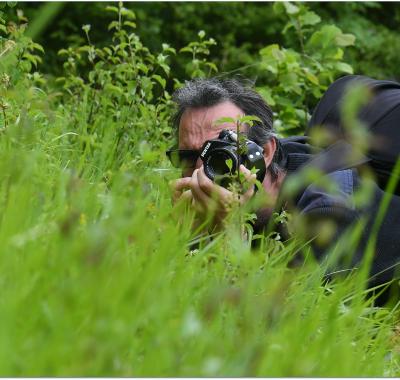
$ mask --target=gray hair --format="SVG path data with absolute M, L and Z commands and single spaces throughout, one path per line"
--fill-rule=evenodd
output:
M 173 118 L 174 125 L 178 129 L 181 118 L 185 110 L 192 108 L 210 107 L 226 101 L 230 101 L 242 110 L 246 115 L 257 116 L 262 122 L 255 121 L 247 133 L 247 137 L 258 145 L 263 146 L 268 141 L 273 138 L 277 140 L 277 148 L 272 161 L 268 169 L 274 182 L 278 178 L 278 172 L 282 170 L 280 163 L 282 159 L 282 153 L 280 145 L 273 128 L 273 115 L 271 109 L 261 96 L 254 90 L 251 82 L 234 79 L 224 79 L 210 78 L 208 79 L 198 78 L 190 81 L 186 81 L 183 87 L 177 90 L 173 95 L 173 99 L 177 106 L 177 110 Z

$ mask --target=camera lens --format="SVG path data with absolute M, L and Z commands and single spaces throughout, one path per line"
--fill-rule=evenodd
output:
M 205 169 L 206 173 L 210 178 L 215 179 L 215 177 L 232 173 L 235 171 L 237 164 L 237 160 L 235 155 L 228 151 L 224 150 L 214 150 L 209 156 L 205 165 Z M 227 162 L 231 162 L 228 167 Z

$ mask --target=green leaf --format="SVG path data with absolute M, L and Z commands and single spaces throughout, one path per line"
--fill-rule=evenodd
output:
M 143 73 L 147 75 L 148 71 L 149 71 L 148 67 L 144 64 L 140 62 L 137 64 L 137 68 L 143 72 Z
M 192 49 L 189 47 L 184 47 L 180 49 L 179 52 L 185 52 L 192 53 Z
M 239 122 L 244 124 L 245 123 L 252 125 L 254 121 L 261 122 L 260 118 L 256 116 L 252 115 L 247 115 L 239 118 Z
M 112 54 L 112 52 L 110 48 L 106 47 L 104 47 L 103 50 L 105 53 L 111 56 Z
M 35 65 L 36 68 L 38 62 L 40 62 L 40 61 L 39 57 L 36 56 L 28 53 L 24 53 L 23 56 L 23 58 L 27 59 L 29 61 L 33 64 Z
M 323 48 L 332 47 L 336 41 L 334 40 L 338 35 L 342 33 L 340 29 L 334 25 L 324 25 L 321 29 L 313 33 L 308 42 L 307 45 L 311 46 L 315 48 Z
M 319 81 L 317 76 L 310 72 L 306 72 L 306 74 L 305 75 L 308 80 L 312 83 L 318 86 L 319 85 Z
M 276 104 L 272 96 L 271 91 L 270 89 L 264 87 L 262 88 L 257 88 L 257 92 L 262 96 L 267 103 L 268 105 L 273 106 Z
M 80 52 L 89 52 L 91 48 L 89 45 L 85 45 L 78 48 L 79 53 Z
M 112 21 L 108 26 L 108 30 L 110 30 L 114 28 L 117 29 L 119 28 L 119 24 L 118 21 Z
M 262 67 L 269 71 L 273 74 L 275 75 L 278 74 L 278 69 L 276 63 L 272 63 L 262 62 Z
M 116 12 L 114 13 L 119 13 L 119 11 L 117 7 L 111 6 L 106 6 L 105 10 L 107 11 Z
M 125 26 L 128 26 L 132 28 L 136 28 L 136 24 L 134 22 L 130 21 L 126 21 L 122 24 Z
M 310 115 L 306 114 L 305 110 L 296 108 L 295 111 L 295 113 L 298 119 L 301 120 L 305 120 L 307 117 L 307 120 L 309 116 Z
M 32 45 L 33 49 L 35 49 L 41 51 L 43 53 L 44 53 L 44 49 L 43 49 L 42 45 L 41 45 L 37 43 L 33 43 Z
M 164 43 L 163 42 L 162 47 L 163 51 L 173 53 L 171 54 L 176 54 L 176 50 L 173 48 L 169 46 L 171 45 Z
M 278 65 L 282 60 L 283 56 L 280 51 L 279 47 L 280 46 L 276 44 L 272 44 L 260 50 L 260 54 L 262 57 L 262 67 L 276 75 L 278 72 Z
M 228 167 L 230 172 L 232 172 L 233 164 L 233 162 L 231 158 L 230 158 L 226 160 L 225 159 L 225 163 L 227 167 Z
M 121 15 L 125 16 L 131 19 L 136 19 L 136 16 L 134 12 L 124 7 L 122 8 L 121 9 Z
M 153 77 L 152 78 L 156 80 L 162 87 L 164 90 L 166 85 L 166 80 L 159 75 L 155 74 L 151 76 Z
M 160 63 L 160 64 L 165 62 L 167 57 L 167 56 L 162 54 L 158 54 L 157 58 L 157 62 Z
M 218 119 L 214 122 L 214 126 L 215 125 L 217 126 L 225 123 L 229 123 L 236 124 L 236 119 L 229 117 L 223 117 Z
M 218 68 L 217 67 L 214 63 L 210 62 L 206 62 L 206 66 L 210 67 L 211 71 L 218 72 Z
M 343 49 L 340 48 L 339 47 L 333 57 L 334 59 L 339 61 L 343 59 L 344 52 Z
M 168 76 L 170 72 L 170 68 L 167 64 L 163 63 L 159 64 L 159 65 L 163 70 L 166 74 Z
M 261 56 L 271 56 L 273 51 L 281 49 L 280 48 L 278 44 L 271 44 L 261 49 L 259 53 L 260 53 Z
M 280 49 L 278 44 L 272 44 L 260 50 L 260 54 L 263 56 L 272 58 L 276 63 L 280 63 L 285 60 L 286 57 L 286 53 L 284 49 Z
M 57 54 L 61 56 L 63 55 L 67 55 L 69 54 L 68 50 L 64 49 L 60 49 Z
M 313 25 L 318 24 L 321 20 L 321 18 L 315 13 L 311 11 L 308 11 L 304 14 L 299 16 L 300 21 L 302 25 Z
M 207 45 L 217 45 L 217 43 L 213 38 L 209 38 L 209 40 L 205 42 Z
M 289 2 L 285 2 L 283 3 L 287 14 L 291 15 L 295 15 L 295 14 L 299 13 L 299 7 Z
M 288 30 L 291 30 L 289 29 L 293 28 L 295 29 L 296 27 L 294 23 L 290 21 L 285 25 L 285 26 L 283 30 L 282 29 L 282 34 L 286 34 Z
M 345 73 L 352 74 L 353 74 L 353 68 L 349 64 L 342 62 L 338 62 L 337 64 L 336 62 L 335 68 L 340 71 Z
M 337 45 L 343 47 L 350 46 L 354 45 L 356 38 L 353 34 L 346 34 L 340 33 L 342 34 L 337 35 L 335 39 Z
M 107 83 L 104 88 L 105 91 L 108 92 L 120 95 L 123 95 L 124 92 L 123 91 L 121 88 L 110 83 Z

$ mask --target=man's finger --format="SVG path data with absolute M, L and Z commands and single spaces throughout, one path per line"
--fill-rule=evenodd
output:
M 254 183 L 251 183 L 247 191 L 245 191 L 245 193 L 240 196 L 240 203 L 243 204 L 247 202 L 248 200 L 252 198 L 255 192 Z
M 191 179 L 191 177 L 184 177 L 170 182 L 170 186 L 173 191 L 181 191 L 185 189 L 189 188 Z
M 194 198 L 193 197 L 191 190 L 187 190 L 183 192 L 180 197 L 179 200 L 186 201 L 190 201 Z
M 243 165 L 242 166 L 241 164 L 239 169 L 241 173 L 243 173 L 244 176 L 247 182 L 255 183 L 256 179 L 256 174 L 251 172 L 250 170 Z
M 190 185 L 191 177 L 185 177 L 180 179 L 170 182 L 170 186 L 172 190 L 172 200 L 174 204 L 181 196 L 183 192 L 184 191 L 190 188 Z
M 204 192 L 209 195 L 212 195 L 212 189 L 214 186 L 214 184 L 211 179 L 208 178 L 204 171 L 204 167 L 202 166 L 197 172 L 197 177 L 199 185 L 203 192 Z
M 201 190 L 198 180 L 198 176 L 197 174 L 199 170 L 200 169 L 196 169 L 193 173 L 190 183 L 190 188 L 193 194 L 194 199 L 200 203 L 201 203 L 204 208 L 207 209 L 207 205 L 208 207 L 212 201 L 208 195 L 204 192 Z
M 200 188 L 209 196 L 214 198 L 227 197 L 231 197 L 232 193 L 230 191 L 223 187 L 216 184 L 209 179 L 206 175 L 202 166 L 197 172 L 197 176 Z
M 255 173 L 253 173 L 243 165 L 240 165 L 240 172 L 243 173 L 245 180 L 244 187 L 243 185 L 242 190 L 243 192 L 242 197 L 247 200 L 251 198 L 254 194 L 255 188 L 254 190 L 254 186 L 257 181 L 257 177 Z

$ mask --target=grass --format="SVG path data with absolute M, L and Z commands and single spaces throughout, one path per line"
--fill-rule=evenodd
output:
M 267 242 L 268 246 L 253 252 L 230 230 L 191 254 L 187 245 L 192 235 L 189 228 L 190 214 L 178 219 L 171 205 L 168 182 L 176 173 L 153 170 L 167 164 L 164 160 L 154 165 L 129 157 L 105 179 L 107 150 L 99 153 L 79 175 L 75 168 L 81 164 L 81 154 L 74 135 L 65 135 L 68 127 L 67 119 L 61 119 L 52 125 L 32 120 L 23 126 L 11 126 L 0 138 L 0 208 L 1 212 L 0 237 L 1 252 L 0 301 L 1 332 L 0 337 L 0 373 L 4 376 L 370 376 L 394 376 L 399 374 L 395 331 L 396 309 L 374 308 L 357 293 L 352 303 L 347 300 L 356 288 L 357 276 L 323 285 L 323 268 L 311 260 L 298 269 L 289 269 L 287 263 L 298 248 L 294 242 L 284 247 Z M 113 144 L 105 144 L 104 149 L 113 149 Z

